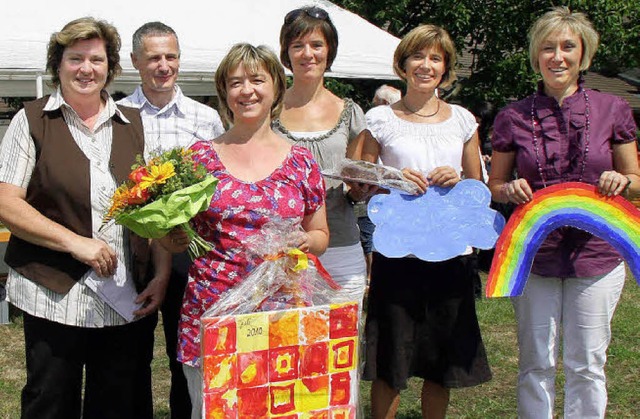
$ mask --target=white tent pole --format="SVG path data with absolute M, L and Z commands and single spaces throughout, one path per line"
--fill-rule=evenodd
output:
M 43 97 L 43 78 L 41 74 L 39 72 L 36 77 L 36 97 L 39 98 Z

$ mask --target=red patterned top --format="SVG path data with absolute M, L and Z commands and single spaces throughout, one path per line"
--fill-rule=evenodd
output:
M 291 150 L 280 166 L 266 178 L 252 183 L 242 181 L 229 174 L 214 150 L 210 141 L 195 143 L 191 148 L 196 152 L 194 159 L 206 165 L 209 172 L 220 180 L 208 211 L 201 213 L 192 220 L 193 227 L 200 236 L 214 245 L 214 250 L 195 260 L 189 271 L 189 277 L 183 301 L 179 330 L 178 361 L 193 366 L 198 366 L 200 361 L 200 319 L 203 313 L 217 301 L 220 295 L 243 280 L 262 260 L 249 256 L 244 242 L 248 238 L 259 233 L 262 226 L 274 217 L 299 219 L 300 223 L 304 216 L 314 213 L 324 204 L 325 188 L 320 170 L 309 151 L 301 147 L 292 146 Z

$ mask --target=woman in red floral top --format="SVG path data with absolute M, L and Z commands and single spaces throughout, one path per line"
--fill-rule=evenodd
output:
M 270 220 L 277 218 L 298 220 L 306 233 L 293 245 L 304 251 L 319 255 L 327 248 L 329 234 L 324 203 L 325 190 L 321 171 L 308 150 L 290 144 L 271 130 L 271 120 L 280 110 L 285 87 L 285 76 L 276 56 L 267 47 L 236 44 L 221 63 L 216 73 L 216 86 L 220 99 L 221 115 L 233 124 L 231 129 L 217 139 L 193 144 L 196 160 L 206 165 L 209 172 L 219 179 L 218 187 L 208 210 L 198 215 L 192 223 L 197 232 L 205 239 L 214 244 L 214 250 L 195 260 L 189 271 L 189 279 L 184 297 L 179 330 L 178 360 L 184 364 L 193 404 L 193 418 L 200 417 L 201 412 L 200 337 L 200 317 L 226 291 L 243 280 L 262 260 L 251 256 L 246 247 L 246 239 L 260 233 L 261 227 Z M 181 230 L 175 230 L 161 242 L 172 252 L 185 250 L 189 240 Z

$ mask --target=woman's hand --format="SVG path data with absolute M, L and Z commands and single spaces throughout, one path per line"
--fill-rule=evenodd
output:
M 408 180 L 416 184 L 420 190 L 420 193 L 425 193 L 429 185 L 429 182 L 425 176 L 419 171 L 409 168 L 403 168 L 402 171 L 403 176 Z
M 630 183 L 630 179 L 626 176 L 616 171 L 606 171 L 601 174 L 599 179 L 598 184 L 599 193 L 603 195 L 610 196 L 615 196 L 620 194 L 625 191 Z
M 73 246 L 70 250 L 70 254 L 79 261 L 88 265 L 101 277 L 106 277 L 114 275 L 117 267 L 117 257 L 115 251 L 105 242 L 98 239 L 78 236 L 77 240 L 74 240 Z
M 502 192 L 507 200 L 507 202 L 518 204 L 523 204 L 529 202 L 533 197 L 533 192 L 530 186 L 527 181 L 523 178 L 519 178 L 512 181 L 504 183 L 501 188 Z
M 430 185 L 436 185 L 442 187 L 453 187 L 461 180 L 458 174 L 455 169 L 449 166 L 440 166 L 431 171 L 427 177 Z
M 187 250 L 190 242 L 191 241 L 185 230 L 180 227 L 175 227 L 165 236 L 157 241 L 168 251 L 172 253 L 181 253 Z
M 311 240 L 312 240 L 310 236 L 307 232 L 303 231 L 295 231 L 290 234 L 288 240 L 288 247 L 292 248 L 296 248 L 300 250 L 305 253 L 310 252 L 311 246 Z
M 324 204 L 315 212 L 304 217 L 302 221 L 302 227 L 305 232 L 303 236 L 299 236 L 300 240 L 297 244 L 297 246 L 300 250 L 311 253 L 318 256 L 325 252 L 329 242 L 329 231 L 327 223 L 326 207 Z

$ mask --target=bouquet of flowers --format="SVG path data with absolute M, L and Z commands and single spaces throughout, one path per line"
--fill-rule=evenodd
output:
M 127 181 L 117 188 L 111 199 L 111 205 L 103 219 L 102 228 L 111 221 L 126 227 L 141 237 L 153 239 L 164 237 L 174 227 L 179 226 L 185 230 L 191 239 L 188 250 L 192 260 L 213 249 L 211 245 L 203 239 L 189 226 L 189 221 L 198 213 L 208 208 L 217 184 L 217 179 L 208 174 L 204 166 L 195 162 L 190 151 L 179 147 L 152 157 L 146 165 L 142 156 L 138 156 Z

